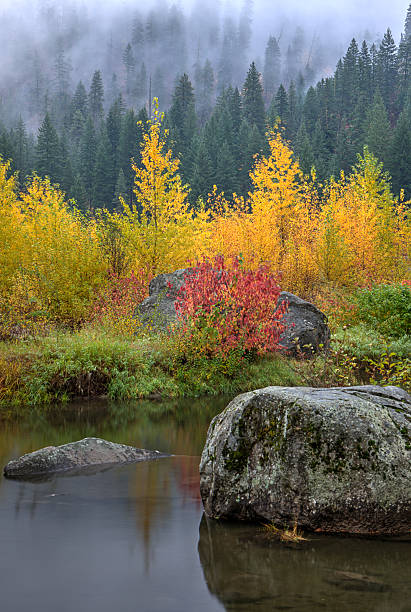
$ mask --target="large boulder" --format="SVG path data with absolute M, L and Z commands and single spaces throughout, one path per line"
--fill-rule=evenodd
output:
M 329 346 L 330 334 L 326 316 L 312 304 L 288 292 L 281 292 L 278 304 L 288 301 L 288 309 L 282 320 L 286 328 L 280 339 L 283 353 L 294 356 L 302 354 L 310 356 Z M 178 292 L 184 285 L 186 276 L 192 272 L 191 268 L 177 270 L 172 273 L 158 275 L 149 284 L 149 296 L 137 307 L 135 315 L 144 326 L 163 330 L 175 324 L 177 320 L 175 305 Z
M 285 300 L 288 304 L 288 308 L 283 318 L 282 322 L 285 326 L 285 330 L 280 338 L 280 342 L 283 348 L 282 352 L 291 356 L 296 356 L 303 355 L 308 357 L 313 355 L 323 349 L 328 349 L 330 342 L 330 332 L 327 322 L 327 317 L 314 305 L 289 292 L 281 292 L 278 302 L 280 306 Z
M 200 466 L 200 488 L 206 514 L 213 518 L 272 521 L 279 526 L 296 522 L 304 529 L 362 534 L 396 534 L 409 533 L 411 525 L 411 396 L 401 389 L 396 387 L 360 386 L 328 389 L 271 387 L 239 395 L 211 422 Z
M 175 307 L 175 303 L 179 290 L 184 286 L 186 277 L 190 272 L 190 268 L 178 270 L 172 273 L 161 274 L 153 278 L 149 285 L 149 297 L 144 300 L 137 308 L 135 312 L 136 318 L 146 327 L 164 330 L 176 323 L 177 317 Z
M 95 466 L 104 466 L 137 462 L 167 456 L 157 451 L 152 451 L 114 443 L 98 438 L 89 437 L 82 440 L 55 447 L 51 446 L 26 454 L 17 459 L 11 461 L 4 467 L 4 475 L 9 478 L 19 478 L 28 479 L 34 477 L 73 470 L 77 472 Z

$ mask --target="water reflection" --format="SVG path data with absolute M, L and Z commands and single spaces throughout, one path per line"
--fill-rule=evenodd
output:
M 313 612 L 319 610 L 335 611 L 388 612 L 411 612 L 411 587 L 409 576 L 411 555 L 409 542 L 386 542 L 374 540 L 312 536 L 310 541 L 297 547 L 285 545 L 268 538 L 263 531 L 249 525 L 213 521 L 202 517 L 198 549 L 206 581 L 210 592 L 218 597 L 228 612 L 287 610 Z
M 105 402 L 82 403 L 72 408 L 28 413 L 18 421 L 0 423 L 0 465 L 11 458 L 46 445 L 66 443 L 87 436 L 97 436 L 115 441 L 177 454 L 173 457 L 96 471 L 92 474 L 57 477 L 33 483 L 0 480 L 0 607 L 2 612 L 25 612 L 32 609 L 44 612 L 112 612 L 113 608 L 125 612 L 202 612 L 261 612 L 276 610 L 351 612 L 411 612 L 409 575 L 411 543 L 316 537 L 300 548 L 287 548 L 266 538 L 255 526 L 211 522 L 203 518 L 199 490 L 198 462 L 209 422 L 227 403 L 226 398 L 160 403 L 144 402 L 112 404 Z

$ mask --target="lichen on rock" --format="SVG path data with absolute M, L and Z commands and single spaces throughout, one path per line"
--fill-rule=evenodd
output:
M 200 465 L 202 497 L 206 514 L 211 517 L 274 521 L 281 525 L 297 522 L 302 528 L 332 532 L 370 533 L 403 533 L 411 530 L 411 453 L 409 442 L 411 431 L 411 397 L 403 390 L 393 387 L 364 386 L 326 389 L 270 387 L 238 396 L 214 420 L 210 428 Z

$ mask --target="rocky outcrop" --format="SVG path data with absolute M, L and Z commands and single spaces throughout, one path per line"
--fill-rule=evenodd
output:
M 152 451 L 114 443 L 102 439 L 89 437 L 82 440 L 55 447 L 51 446 L 24 455 L 17 459 L 11 461 L 4 467 L 4 475 L 9 478 L 17 478 L 28 479 L 34 477 L 73 470 L 77 472 L 97 466 L 104 466 L 129 463 L 155 459 L 166 456 L 158 451 Z
M 280 526 L 297 522 L 302 529 L 363 534 L 407 534 L 411 528 L 411 397 L 398 387 L 361 386 L 357 387 L 323 389 L 305 388 L 270 387 L 238 396 L 211 422 L 200 466 L 200 488 L 206 514 L 211 517 L 275 522 Z
M 280 342 L 283 348 L 282 352 L 291 356 L 296 356 L 303 355 L 307 357 L 314 355 L 323 349 L 328 349 L 330 342 L 330 332 L 327 322 L 327 318 L 317 307 L 293 294 L 288 292 L 281 292 L 278 302 L 279 306 L 286 300 L 288 304 L 288 309 L 283 318 L 282 322 L 285 326 L 285 330 L 280 338 Z
M 287 300 L 288 310 L 285 314 L 282 321 L 286 328 L 280 339 L 283 353 L 293 356 L 301 355 L 310 356 L 329 346 L 330 334 L 326 316 L 312 304 L 288 292 L 281 292 L 278 305 Z M 165 329 L 175 324 L 177 320 L 175 302 L 178 292 L 184 284 L 186 276 L 193 270 L 188 268 L 176 271 L 172 273 L 159 275 L 150 282 L 149 291 L 149 296 L 137 307 L 135 315 L 145 326 L 160 329 Z

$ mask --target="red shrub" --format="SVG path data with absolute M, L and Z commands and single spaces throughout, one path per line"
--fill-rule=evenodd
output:
M 226 265 L 223 257 L 219 256 L 212 260 L 204 259 L 187 275 L 185 284 L 179 292 L 176 302 L 177 315 L 181 322 L 180 333 L 186 340 L 195 344 L 197 352 L 225 357 L 231 352 L 240 350 L 242 354 L 252 352 L 260 355 L 278 350 L 280 336 L 284 328 L 280 321 L 287 306 L 276 307 L 280 291 L 277 280 L 264 265 L 253 271 L 243 269 L 239 258 L 235 258 L 230 266 Z

